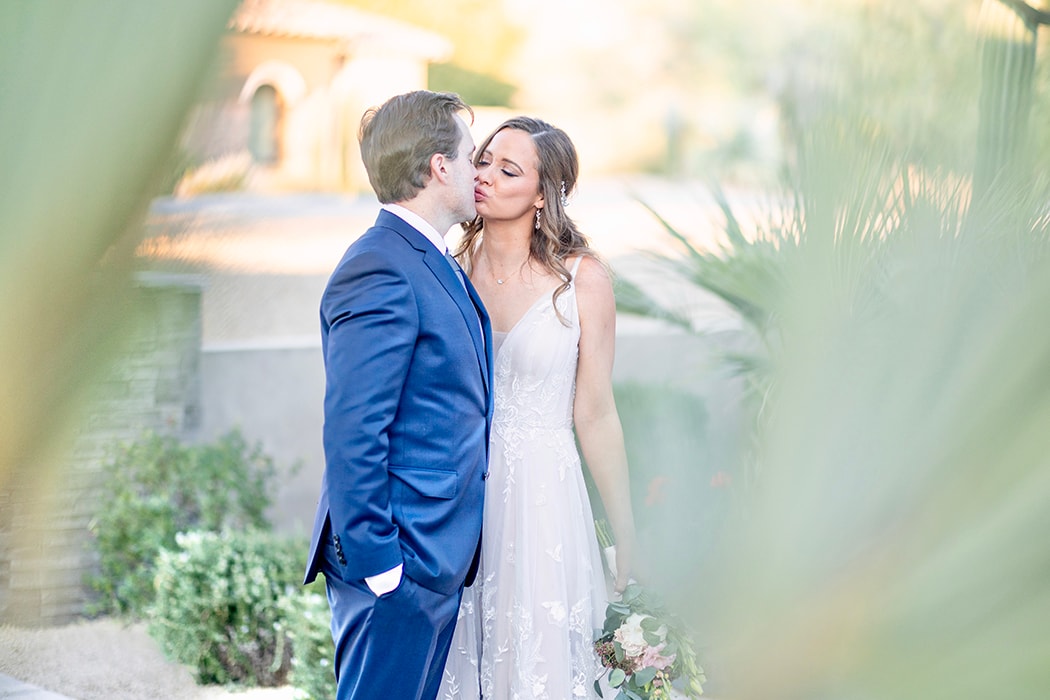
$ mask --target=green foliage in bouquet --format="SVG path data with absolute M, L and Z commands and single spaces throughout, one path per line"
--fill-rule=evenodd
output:
M 670 614 L 658 595 L 633 582 L 625 590 L 620 600 L 609 602 L 603 630 L 595 642 L 595 649 L 604 667 L 609 686 L 619 691 L 615 700 L 670 700 L 672 690 L 689 698 L 697 698 L 703 693 L 702 684 L 707 680 L 698 662 L 691 639 L 680 620 Z M 599 679 L 593 686 L 600 697 L 604 697 Z
M 335 700 L 334 672 L 332 665 L 334 647 L 330 628 L 331 614 L 324 591 L 324 582 L 319 580 L 305 589 L 298 589 L 284 598 L 282 604 L 288 635 L 291 641 L 292 661 L 289 682 L 297 691 L 297 700 Z
M 137 441 L 121 446 L 106 466 L 97 514 L 90 524 L 99 558 L 99 574 L 88 579 L 91 587 L 101 597 L 92 611 L 141 617 L 154 598 L 154 567 L 160 549 L 176 547 L 176 533 L 191 530 L 219 531 L 224 528 L 268 527 L 264 510 L 269 506 L 268 485 L 275 472 L 272 460 L 261 452 L 260 446 L 250 447 L 238 431 L 232 431 L 213 444 L 186 446 L 173 437 L 150 433 Z
M 149 631 L 169 657 L 192 668 L 199 683 L 275 686 L 286 684 L 291 665 L 292 649 L 284 616 L 283 599 L 298 587 L 301 573 L 302 542 L 255 530 L 242 532 L 190 532 L 176 535 L 177 549 L 163 549 L 157 562 L 155 602 L 151 609 Z

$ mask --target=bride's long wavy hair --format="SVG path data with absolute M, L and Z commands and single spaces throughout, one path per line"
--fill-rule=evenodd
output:
M 565 132 L 544 121 L 532 117 L 518 116 L 506 120 L 493 131 L 476 150 L 475 166 L 496 134 L 505 129 L 516 129 L 530 134 L 537 152 L 538 162 L 539 187 L 544 199 L 544 206 L 539 217 L 539 227 L 534 229 L 530 244 L 530 260 L 538 263 L 562 280 L 562 284 L 553 291 L 552 300 L 556 304 L 558 298 L 570 285 L 572 276 L 565 265 L 566 259 L 578 255 L 587 255 L 597 258 L 588 241 L 565 211 L 564 199 L 574 192 L 579 172 L 578 156 L 573 143 Z M 465 262 L 469 272 L 484 234 L 484 221 L 480 216 L 463 224 L 464 231 L 456 255 Z

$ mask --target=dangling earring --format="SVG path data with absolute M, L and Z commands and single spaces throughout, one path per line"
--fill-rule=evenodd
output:
M 541 209 L 537 207 L 535 218 L 535 230 L 539 230 L 541 226 Z

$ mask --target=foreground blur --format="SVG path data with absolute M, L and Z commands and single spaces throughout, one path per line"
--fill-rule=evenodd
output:
M 855 232 L 886 214 L 879 197 L 854 218 L 853 234 L 843 236 L 842 222 L 869 193 L 864 177 L 893 192 L 906 163 L 887 174 L 880 154 L 850 160 L 833 144 L 823 144 L 816 168 L 805 238 L 784 265 L 785 284 L 776 306 L 778 350 L 758 435 L 757 468 L 715 544 L 698 552 L 672 529 L 687 516 L 669 510 L 664 535 L 678 547 L 669 587 L 702 638 L 712 693 L 725 698 L 1044 698 L 1050 690 L 1050 553 L 1050 467 L 1045 436 L 1050 417 L 1050 327 L 1044 322 L 1050 289 L 1046 268 L 1046 203 L 1034 176 L 975 205 L 965 196 L 961 215 L 951 213 L 952 198 L 916 197 L 884 246 L 870 246 Z M 107 357 L 122 317 L 141 216 L 232 4 L 229 0 L 51 3 L 11 0 L 0 5 L 0 107 L 5 127 L 0 133 L 0 482 L 45 495 L 58 474 L 39 467 L 63 435 L 82 390 Z M 930 176 L 936 192 L 954 180 Z

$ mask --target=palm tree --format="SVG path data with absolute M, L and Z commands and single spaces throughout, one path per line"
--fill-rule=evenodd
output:
M 1032 534 L 1050 529 L 1050 467 L 1045 448 L 1045 426 L 1050 418 L 1050 330 L 1042 320 L 1050 293 L 1046 268 L 1050 238 L 1050 193 L 1045 176 L 1021 159 L 1012 160 L 1010 178 L 988 177 L 975 197 L 976 175 L 939 167 L 893 141 L 865 116 L 834 111 L 799 142 L 782 209 L 756 233 L 747 233 L 719 194 L 726 217 L 725 246 L 701 251 L 685 234 L 664 223 L 685 254 L 660 258 L 667 269 L 726 300 L 759 339 L 756 361 L 739 366 L 752 375 L 757 398 L 754 462 L 761 466 L 755 488 L 746 491 L 747 517 L 737 520 L 702 577 L 691 575 L 689 547 L 681 547 L 683 574 L 675 601 L 700 633 L 703 661 L 714 693 L 736 698 L 945 698 L 967 695 L 1039 699 L 1050 685 L 1045 659 L 1050 602 L 1044 581 L 1050 572 L 1044 546 L 1030 546 Z M 621 308 L 691 326 L 689 317 L 634 288 Z

